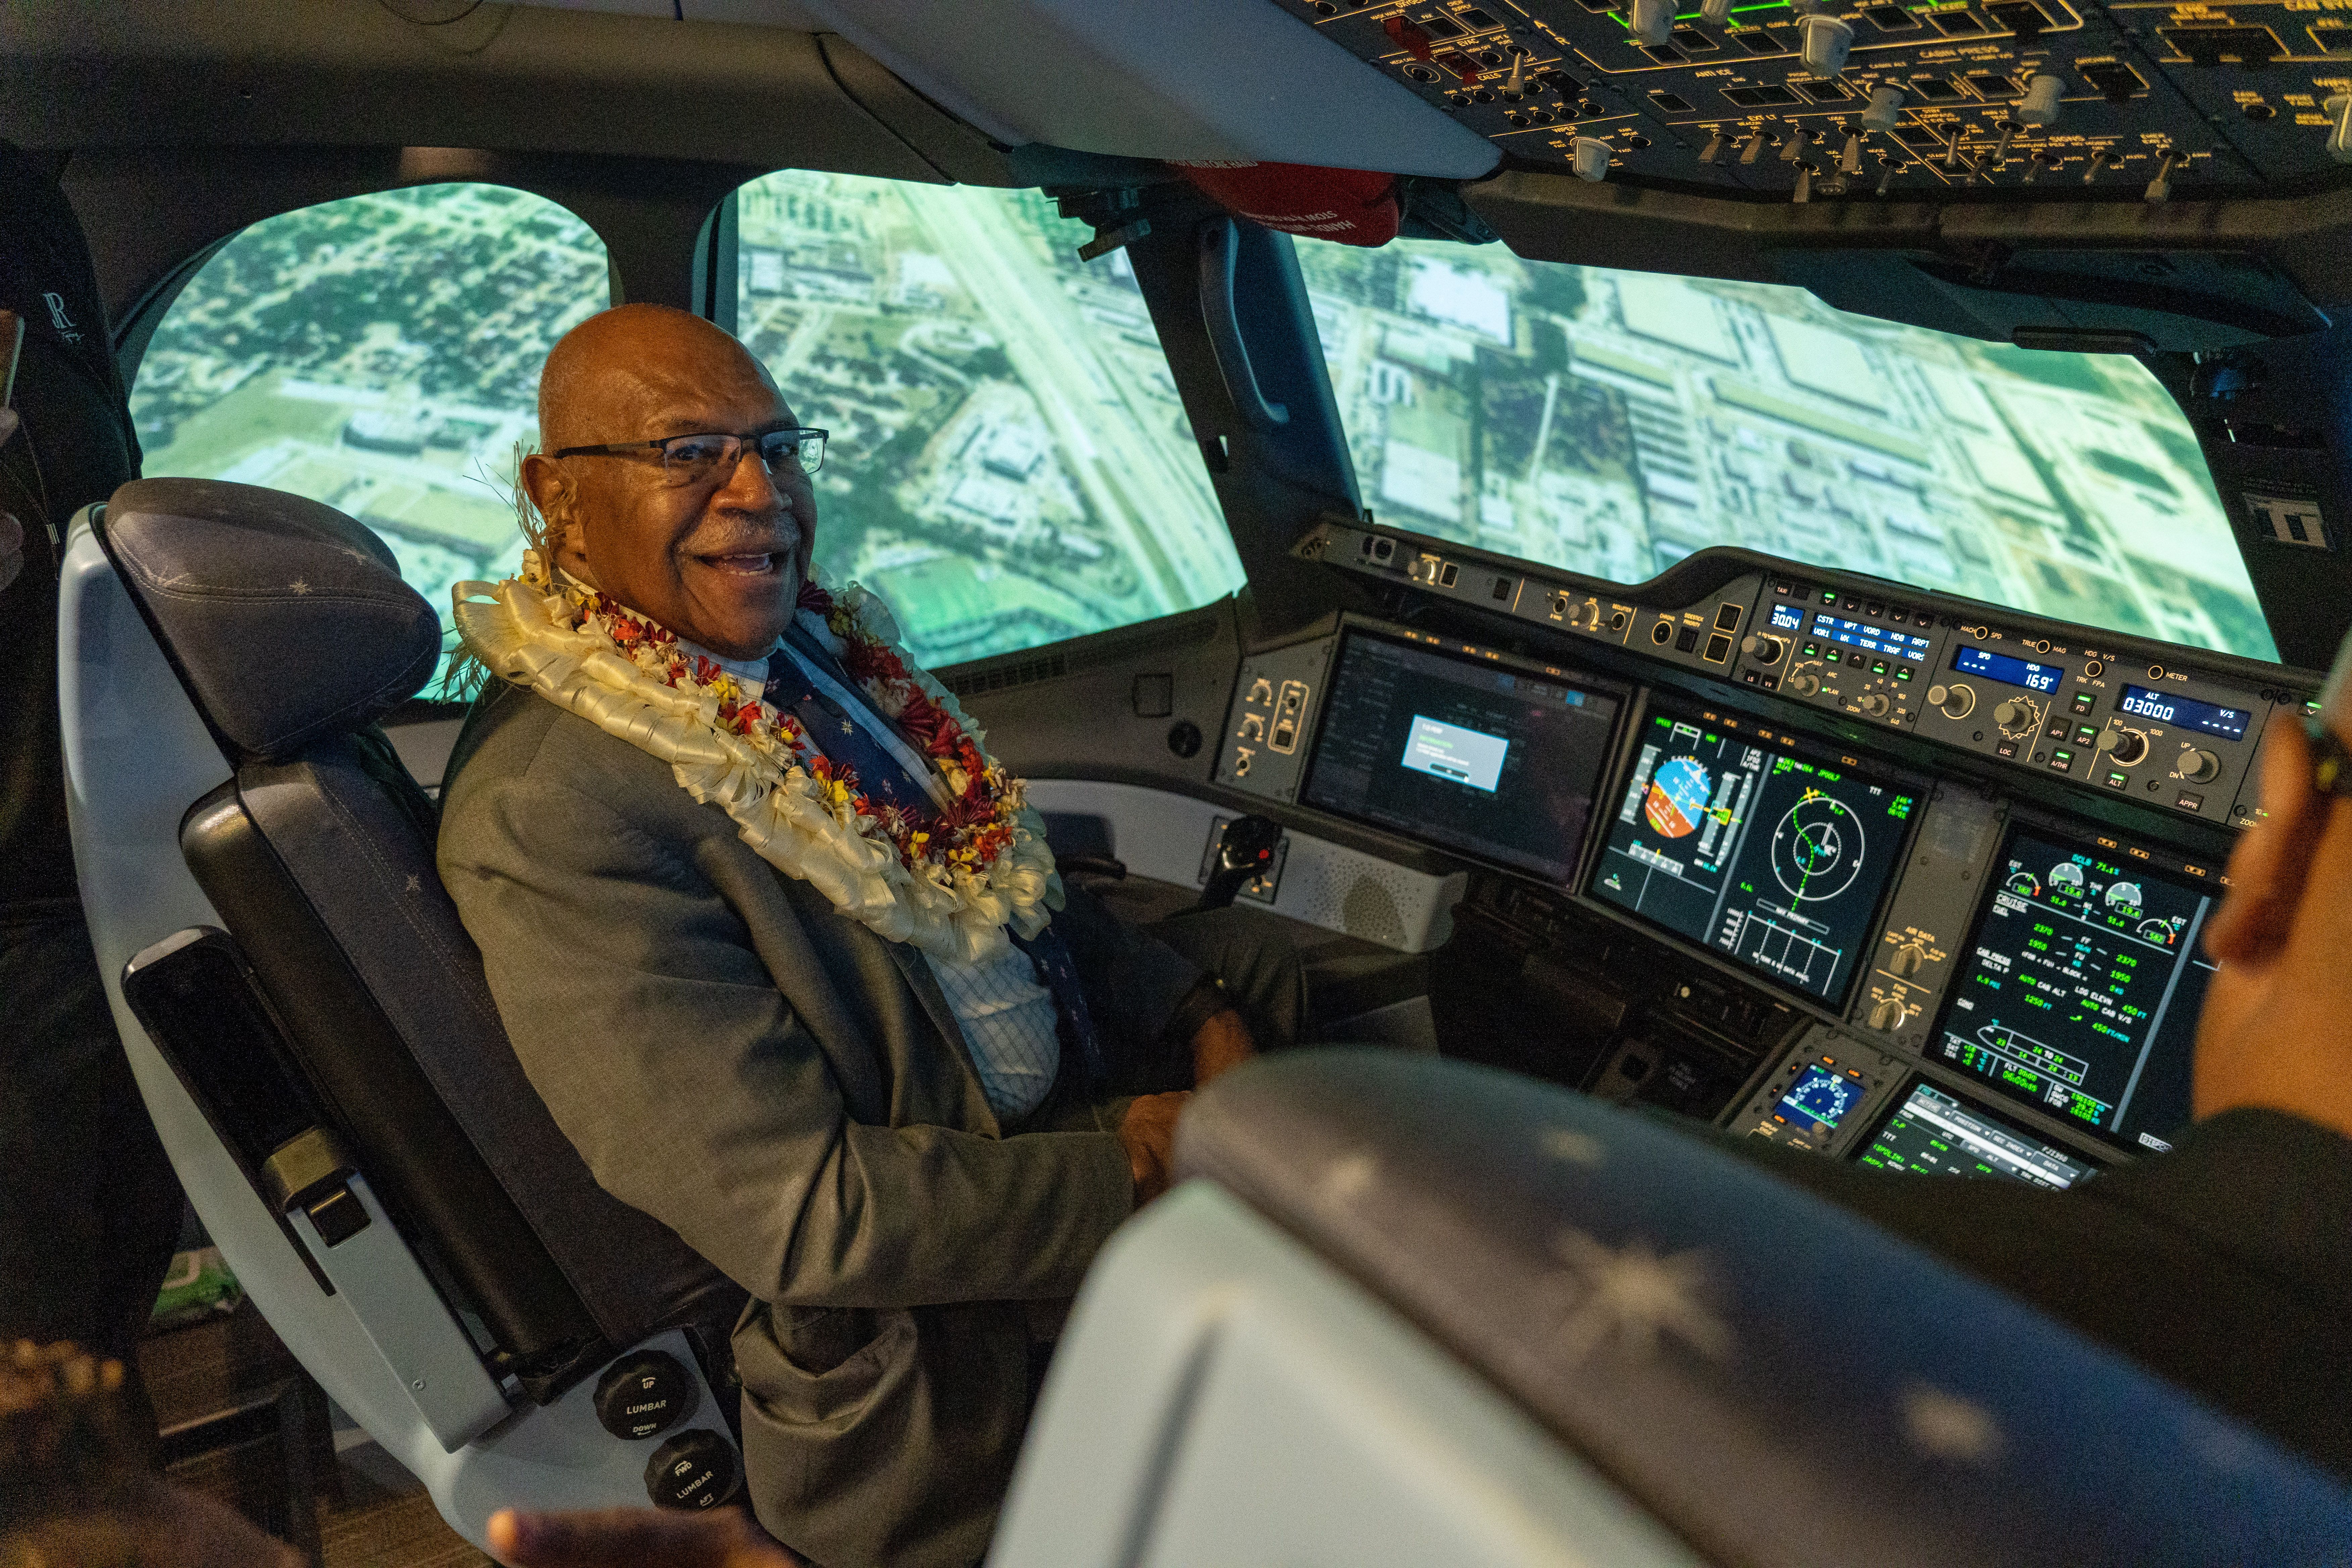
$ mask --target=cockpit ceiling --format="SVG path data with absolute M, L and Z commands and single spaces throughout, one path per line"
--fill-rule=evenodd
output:
M 2151 201 L 2262 188 L 2275 195 L 2352 182 L 2352 22 L 2304 0 L 2179 7 L 2157 0 L 1273 0 L 1521 160 L 1584 174 L 1788 202 L 1928 191 L 1989 196 L 2038 187 Z

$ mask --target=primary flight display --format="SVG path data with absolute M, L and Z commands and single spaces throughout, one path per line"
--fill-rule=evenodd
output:
M 1634 763 L 1588 889 L 1592 895 L 1727 955 L 1781 984 L 1836 1006 L 1849 987 L 1878 904 L 1896 868 L 1917 796 L 1907 788 L 1853 768 L 1808 745 L 1784 748 L 1722 730 L 1696 716 L 1660 706 L 1645 718 Z

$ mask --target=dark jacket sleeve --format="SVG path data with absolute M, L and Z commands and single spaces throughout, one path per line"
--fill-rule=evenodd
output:
M 1146 1081 L 1158 1079 L 1157 1066 L 1188 1048 L 1192 1036 L 1210 1015 L 1227 1005 L 1211 975 L 1165 942 L 1118 921 L 1100 900 L 1075 886 L 1066 888 L 1066 904 L 1052 922 L 1069 947 L 1096 1023 L 1117 1061 L 1145 1066 L 1140 1077 Z

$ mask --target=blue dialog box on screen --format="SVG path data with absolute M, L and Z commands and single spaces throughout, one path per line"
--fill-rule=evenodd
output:
M 1404 767 L 1495 794 L 1509 744 L 1509 740 L 1415 714 L 1401 762 Z

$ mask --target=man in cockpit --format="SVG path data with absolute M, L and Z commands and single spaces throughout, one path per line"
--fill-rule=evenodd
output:
M 1298 1029 L 1305 999 L 1297 960 L 1230 918 L 1183 917 L 1139 932 L 1057 879 L 1036 818 L 953 699 L 907 658 L 878 600 L 811 579 L 823 432 L 802 429 L 763 366 L 721 329 L 682 311 L 630 305 L 591 318 L 555 347 L 541 384 L 542 446 L 520 474 L 541 527 L 524 573 L 459 606 L 466 648 L 491 675 L 450 763 L 438 858 L 522 1065 L 604 1186 L 669 1225 L 754 1298 L 734 1335 L 751 1498 L 766 1527 L 826 1568 L 973 1563 L 983 1550 L 1059 1311 L 1111 1229 L 1163 1187 L 1181 1091 Z

